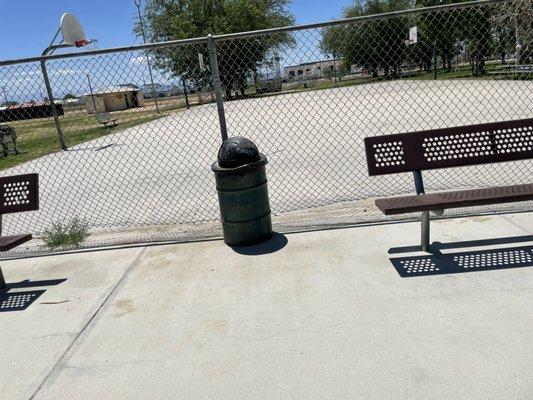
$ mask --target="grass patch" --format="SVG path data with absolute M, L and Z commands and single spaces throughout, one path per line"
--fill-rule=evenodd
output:
M 137 109 L 113 113 L 117 118 L 118 126 L 107 128 L 97 122 L 94 116 L 86 114 L 80 111 L 75 112 L 67 111 L 65 115 L 60 117 L 60 121 L 64 137 L 69 148 L 81 143 L 121 131 L 134 126 L 155 120 L 168 115 L 180 107 L 166 108 L 159 115 L 153 109 L 147 110 Z M 53 118 L 44 118 L 11 122 L 8 124 L 15 128 L 17 136 L 17 144 L 20 154 L 16 155 L 11 154 L 6 157 L 0 159 L 0 170 L 4 170 L 46 155 L 57 152 L 62 150 Z
M 66 223 L 54 222 L 51 229 L 45 231 L 42 238 L 46 246 L 51 249 L 66 248 L 77 248 L 83 243 L 88 235 L 88 225 L 86 222 L 76 217 Z

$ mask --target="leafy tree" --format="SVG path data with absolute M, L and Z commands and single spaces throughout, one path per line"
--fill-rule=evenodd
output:
M 515 53 L 515 40 L 516 30 L 510 20 L 508 15 L 503 14 L 493 15 L 492 22 L 494 27 L 496 40 L 496 51 L 502 64 L 506 64 L 506 56 L 511 53 Z
M 399 76 L 400 69 L 405 57 L 405 43 L 409 26 L 408 21 L 403 18 L 388 18 L 390 19 L 375 20 L 359 24 L 328 28 L 324 30 L 320 49 L 334 57 L 341 57 L 346 65 L 358 65 L 370 71 L 375 78 L 381 68 L 387 78 L 394 78 Z M 343 17 L 348 18 L 407 9 L 411 4 L 409 0 L 356 0 L 354 4 L 345 9 Z
M 486 74 L 486 70 L 485 66 L 486 60 L 491 54 L 493 49 L 493 41 L 491 19 L 491 13 L 489 7 L 470 8 L 467 13 L 462 14 L 462 20 L 459 25 L 462 29 L 461 36 L 465 42 L 470 56 L 470 62 L 473 75 L 478 76 Z
M 447 70 L 451 71 L 453 58 L 458 52 L 458 31 L 460 27 L 457 23 L 459 17 L 465 10 L 445 10 L 437 12 L 432 12 L 427 14 L 423 14 L 418 17 L 417 25 L 420 31 L 420 37 L 417 46 L 425 49 L 425 59 L 431 59 L 433 55 L 442 59 L 442 63 Z M 427 7 L 454 3 L 458 0 L 416 0 L 416 6 Z
M 205 36 L 209 34 L 222 34 L 276 27 L 293 24 L 294 18 L 287 10 L 290 0 L 148 0 L 143 12 L 147 36 L 152 41 L 167 41 Z M 258 67 L 270 55 L 283 45 L 292 44 L 292 37 L 287 34 L 272 35 L 217 42 L 217 55 L 222 83 L 226 90 L 226 95 L 229 99 L 234 88 L 244 95 L 246 84 L 246 77 L 256 72 Z M 205 44 L 180 46 L 154 51 L 151 55 L 157 67 L 169 72 L 174 76 L 192 81 L 199 87 L 209 85 L 209 75 L 200 68 L 198 58 L 201 53 L 207 65 L 209 62 L 209 54 Z M 139 36 L 140 32 L 138 24 L 135 31 Z
M 473 75 L 478 76 L 486 73 L 485 65 L 486 61 L 493 53 L 495 42 L 499 40 L 498 51 L 503 54 L 502 48 L 507 48 L 509 33 L 504 31 L 494 32 L 494 12 L 492 7 L 483 6 L 459 9 L 444 10 L 420 15 L 417 23 L 422 33 L 423 43 L 426 47 L 434 49 L 436 56 L 441 58 L 444 66 L 451 71 L 453 57 L 457 55 L 460 49 L 466 51 L 469 57 Z M 448 4 L 467 1 L 468 0 L 416 0 L 416 5 L 424 7 Z M 501 57 L 505 58 L 505 54 Z
M 425 70 L 427 73 L 431 70 L 434 59 L 434 51 L 435 49 L 432 43 L 431 39 L 426 38 L 425 35 L 424 30 L 420 28 L 420 23 L 415 20 L 411 25 L 413 26 L 417 26 L 418 30 L 418 34 L 417 43 L 407 46 L 406 55 L 406 61 L 411 65 L 418 65 L 421 70 Z
M 67 93 L 63 98 L 63 100 L 75 99 L 78 98 L 74 95 L 70 93 Z
M 533 31 L 531 22 L 533 19 L 533 6 L 531 0 L 513 0 L 515 1 L 502 3 L 498 12 L 493 18 L 497 31 L 499 40 L 497 47 L 500 57 L 504 57 L 508 53 L 517 55 L 517 64 L 529 64 L 533 63 Z M 519 46 L 518 50 L 516 47 L 517 43 Z

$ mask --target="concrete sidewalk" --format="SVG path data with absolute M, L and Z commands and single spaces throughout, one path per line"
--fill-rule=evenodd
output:
M 0 399 L 443 399 L 529 399 L 533 397 L 533 300 L 533 220 L 533 213 L 434 221 L 432 239 L 446 244 L 441 253 L 466 254 L 474 244 L 489 260 L 498 248 L 520 249 L 519 256 L 501 256 L 499 268 L 487 270 L 486 265 L 468 269 L 471 273 L 439 273 L 428 271 L 426 276 L 402 278 L 389 259 L 419 254 L 402 252 L 401 247 L 418 244 L 419 226 L 414 222 L 278 236 L 266 246 L 235 251 L 218 241 L 86 253 L 4 262 L 3 267 L 8 282 L 66 279 L 53 285 L 27 287 L 28 282 L 7 292 L 46 290 L 23 311 L 0 312 Z

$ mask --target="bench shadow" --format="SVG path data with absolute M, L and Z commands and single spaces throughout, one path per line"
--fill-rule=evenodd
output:
M 31 281 L 27 280 L 15 283 L 8 283 L 5 288 L 0 290 L 0 312 L 21 311 L 25 310 L 39 298 L 42 294 L 46 292 L 46 289 L 22 291 L 18 290 L 13 292 L 9 291 L 13 289 L 30 288 L 34 287 L 53 286 L 60 284 L 67 279 L 55 279 L 51 280 Z
M 440 250 L 450 250 L 471 247 L 491 246 L 529 242 L 533 240 L 533 235 L 515 237 L 447 243 L 434 242 L 431 246 L 431 253 L 422 255 L 390 258 L 391 263 L 401 277 L 408 277 L 488 271 L 514 268 L 533 267 L 533 244 L 511 247 L 464 251 L 452 251 L 444 253 Z M 393 248 L 389 250 L 389 254 L 397 254 L 420 251 L 420 246 L 411 246 L 409 247 Z
M 268 240 L 260 244 L 251 246 L 232 246 L 233 251 L 242 255 L 254 256 L 268 254 L 276 252 L 287 246 L 288 240 L 286 236 L 280 233 L 274 232 L 272 237 Z

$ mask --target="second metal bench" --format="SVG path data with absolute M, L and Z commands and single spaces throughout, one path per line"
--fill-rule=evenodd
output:
M 422 174 L 422 170 L 457 167 L 533 159 L 533 119 L 518 120 L 400 134 L 388 135 L 364 138 L 369 175 L 377 175 L 410 172 L 414 173 L 414 182 L 417 195 L 376 199 L 375 204 L 386 215 L 421 212 L 422 228 L 421 246 L 423 251 L 429 251 L 429 240 L 430 210 L 441 215 L 444 209 L 533 200 L 533 183 L 426 194 Z

